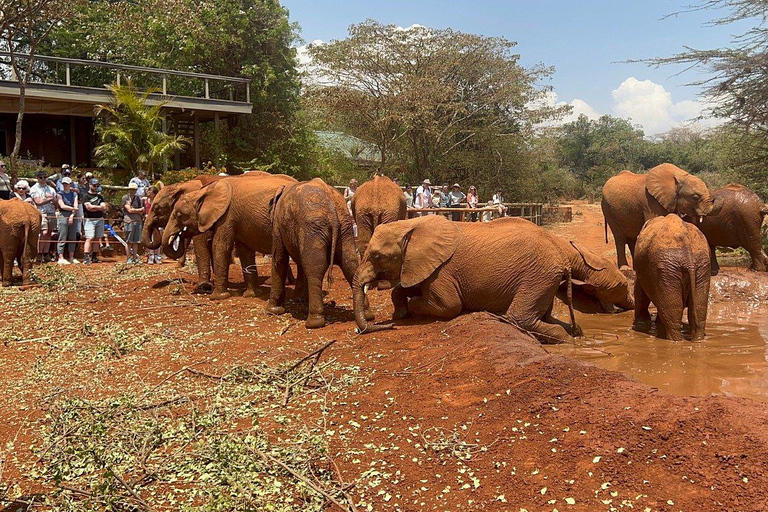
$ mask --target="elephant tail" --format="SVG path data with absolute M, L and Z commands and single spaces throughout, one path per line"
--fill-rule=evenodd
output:
M 22 254 L 22 260 L 23 261 L 19 262 L 21 268 L 25 271 L 27 270 L 25 266 L 34 259 L 35 255 L 29 253 L 31 250 L 29 246 L 30 223 L 25 221 L 24 226 L 24 242 Z
M 327 277 L 328 289 L 330 291 L 332 284 L 332 278 L 337 242 L 338 244 L 338 237 L 341 227 L 341 219 L 338 218 L 338 212 L 336 215 L 336 221 L 333 225 L 332 229 L 331 246 L 330 257 Z
M 582 330 L 577 326 L 573 306 L 572 283 L 572 272 L 570 267 L 566 268 L 564 277 L 566 281 L 567 305 L 568 305 L 571 324 L 571 336 L 576 337 L 582 336 Z

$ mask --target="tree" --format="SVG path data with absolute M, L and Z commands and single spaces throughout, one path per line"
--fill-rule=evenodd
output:
M 235 162 L 245 166 L 278 167 L 284 172 L 295 174 L 311 168 L 313 141 L 301 117 L 300 89 L 295 50 L 291 45 L 297 40 L 297 26 L 289 22 L 287 10 L 274 0 L 110 0 L 84 3 L 70 24 L 54 30 L 45 52 L 58 56 L 100 60 L 119 63 L 251 78 L 251 98 L 253 114 L 232 119 L 221 126 L 223 143 L 217 154 L 209 154 L 216 147 L 204 148 L 204 152 L 224 163 Z M 106 78 L 102 71 L 77 69 L 79 82 L 99 86 L 115 78 Z M 171 94 L 196 94 L 193 81 L 171 79 L 169 85 Z M 136 86 L 144 86 L 140 76 L 134 76 Z M 216 92 L 216 83 L 211 83 L 211 92 Z
M 323 108 L 331 121 L 342 126 L 351 134 L 378 145 L 383 164 L 397 167 L 405 162 L 412 171 L 420 173 L 439 169 L 455 152 L 476 151 L 500 134 L 531 135 L 534 124 L 555 117 L 565 109 L 552 107 L 540 100 L 550 88 L 539 84 L 553 73 L 553 69 L 541 65 L 527 70 L 519 64 L 519 55 L 512 52 L 516 43 L 497 37 L 486 37 L 449 30 L 439 30 L 416 26 L 405 29 L 369 20 L 349 28 L 349 38 L 309 48 L 315 80 L 308 87 L 308 97 Z
M 686 47 L 685 51 L 672 56 L 650 59 L 645 62 L 657 66 L 670 64 L 685 65 L 689 68 L 699 68 L 706 72 L 707 78 L 690 84 L 704 87 L 702 95 L 710 101 L 711 112 L 714 116 L 727 119 L 735 133 L 740 132 L 746 145 L 758 152 L 742 152 L 742 163 L 747 164 L 768 164 L 768 64 L 768 10 L 763 0 L 703 0 L 694 10 L 725 10 L 725 14 L 711 21 L 712 25 L 726 25 L 746 21 L 754 23 L 752 28 L 741 34 L 733 36 L 730 47 L 711 49 L 697 49 Z
M 12 75 L 19 85 L 19 99 L 15 131 L 15 143 L 9 159 L 12 182 L 18 178 L 17 162 L 22 142 L 22 127 L 25 110 L 26 91 L 29 79 L 35 71 L 37 49 L 48 37 L 53 28 L 71 16 L 80 0 L 67 1 L 61 0 L 1 0 L 0 5 L 0 35 L 3 47 L 9 52 Z
M 97 126 L 97 133 L 101 141 L 94 151 L 98 165 L 114 168 L 118 167 L 128 170 L 132 175 L 142 168 L 151 176 L 164 164 L 168 163 L 175 151 L 183 150 L 187 142 L 184 138 L 163 133 L 160 129 L 162 124 L 162 108 L 164 104 L 147 105 L 147 100 L 152 91 L 139 94 L 130 84 L 125 86 L 113 85 L 109 87 L 113 94 L 112 105 L 97 105 L 97 112 L 106 116 Z

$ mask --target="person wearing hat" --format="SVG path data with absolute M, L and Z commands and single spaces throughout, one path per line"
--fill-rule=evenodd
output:
M 96 263 L 100 261 L 97 257 L 95 247 L 92 248 L 93 239 L 99 240 L 104 234 L 104 214 L 109 206 L 99 192 L 99 180 L 93 177 L 89 183 L 89 189 L 83 195 L 84 217 L 84 230 L 86 240 L 84 246 L 84 264 Z
M 496 192 L 492 197 L 492 201 L 493 205 L 498 205 L 499 216 L 504 216 L 508 208 L 504 204 L 504 200 L 501 188 L 498 188 Z
M 429 179 L 425 179 L 419 187 L 417 188 L 416 193 L 414 200 L 414 208 L 424 209 L 429 208 L 431 203 L 431 183 Z
M 129 193 L 123 196 L 121 202 L 124 213 L 124 225 L 129 252 L 127 263 L 140 264 L 139 247 L 141 241 L 143 224 L 143 215 L 145 211 L 144 205 L 142 199 L 138 194 L 139 184 L 133 181 L 129 182 Z
M 149 181 L 147 179 L 145 170 L 139 170 L 136 176 L 132 178 L 129 182 L 129 187 L 133 184 L 137 185 L 136 191 L 136 195 L 142 199 L 146 196 L 146 192 L 150 185 Z
M 12 190 L 10 177 L 7 173 L 7 166 L 4 161 L 0 161 L 0 200 L 7 200 L 12 198 L 11 191 Z
M 57 200 L 59 212 L 57 217 L 58 231 L 58 265 L 67 265 L 71 263 L 80 263 L 74 258 L 76 243 L 76 233 L 74 222 L 79 205 L 78 194 L 72 187 L 72 179 L 68 176 L 64 176 L 61 180 L 63 191 L 57 195 Z M 68 252 L 69 260 L 65 259 L 65 248 Z
M 27 202 L 34 205 L 34 201 L 32 199 L 29 195 L 29 189 L 30 191 L 29 183 L 25 180 L 18 180 L 14 186 L 14 196 L 24 202 Z
M 50 261 L 49 252 L 53 233 L 56 228 L 55 204 L 56 198 L 56 191 L 51 185 L 47 183 L 47 175 L 45 171 L 41 170 L 37 172 L 37 183 L 30 190 L 30 196 L 32 197 L 34 204 L 38 209 L 41 215 L 41 228 L 38 246 L 38 259 L 40 263 Z
M 61 193 L 63 190 L 63 181 L 62 181 L 64 177 L 71 177 L 72 173 L 71 167 L 67 164 L 63 164 L 60 171 L 59 175 L 56 180 L 56 187 L 57 193 Z M 76 186 L 76 184 L 72 183 L 74 189 Z
M 461 191 L 460 183 L 454 183 L 451 191 L 448 195 L 448 208 L 459 208 L 463 205 L 461 204 L 466 202 L 466 195 Z M 451 214 L 453 221 L 460 221 L 461 217 L 461 213 L 456 212 Z

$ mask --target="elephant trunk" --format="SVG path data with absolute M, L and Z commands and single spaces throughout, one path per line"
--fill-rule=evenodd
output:
M 167 226 L 163 234 L 162 241 L 163 252 L 168 257 L 172 259 L 180 259 L 185 254 L 185 245 L 182 239 L 182 233 L 183 231 L 174 226 Z
M 359 334 L 366 334 L 393 328 L 393 324 L 377 325 L 369 325 L 365 315 L 366 293 L 366 286 L 376 278 L 375 272 L 373 270 L 372 266 L 364 261 L 359 267 L 355 275 L 353 282 L 353 302 L 355 317 Z
M 635 305 L 634 300 L 631 296 L 627 296 L 627 298 L 626 299 L 615 304 L 618 307 L 623 309 L 624 310 L 633 310 L 635 309 Z
M 154 250 L 158 249 L 162 243 L 162 239 L 155 240 L 153 237 L 154 230 L 156 229 L 156 224 L 154 215 L 150 212 L 147 218 L 143 228 L 142 237 L 142 243 L 147 249 Z

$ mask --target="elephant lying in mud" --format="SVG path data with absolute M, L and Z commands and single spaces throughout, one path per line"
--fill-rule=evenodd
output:
M 601 205 L 605 220 L 606 244 L 608 239 L 607 232 L 609 226 L 614 237 L 617 255 L 617 263 L 619 267 L 628 266 L 624 245 L 628 245 L 633 258 L 636 240 L 645 222 L 655 217 L 674 213 L 694 219 L 698 219 L 709 214 L 714 206 L 713 200 L 704 182 L 700 179 L 669 163 L 664 163 L 650 169 L 647 175 L 638 175 L 628 171 L 624 171 L 608 180 L 603 188 Z
M 364 315 L 365 287 L 374 280 L 385 279 L 400 282 L 392 291 L 392 300 L 395 307 L 394 320 L 412 314 L 452 318 L 464 311 L 489 311 L 503 314 L 522 328 L 531 332 L 544 343 L 559 343 L 572 340 L 582 332 L 576 324 L 570 297 L 572 277 L 585 287 L 585 291 L 605 303 L 612 303 L 626 309 L 634 307 L 626 278 L 609 262 L 560 239 L 529 221 L 515 218 L 505 218 L 486 223 L 454 223 L 440 216 L 426 216 L 379 226 L 373 236 L 356 274 L 353 285 L 355 313 L 359 331 L 364 332 L 379 330 L 383 326 L 369 326 Z M 569 328 L 551 316 L 553 301 L 563 280 L 566 285 L 566 303 L 569 307 L 571 322 Z
M 709 248 L 705 236 L 692 224 L 684 222 L 676 215 L 653 219 L 646 224 L 637 240 L 635 262 L 636 279 L 635 288 L 635 328 L 651 322 L 648 308 L 651 301 L 659 309 L 656 324 L 659 337 L 679 341 L 684 339 L 680 327 L 684 308 L 688 308 L 688 319 L 692 340 L 703 339 L 705 333 L 710 283 L 710 269 Z
M 289 267 L 288 256 L 298 264 L 296 295 L 308 303 L 309 312 L 305 325 L 307 329 L 323 327 L 325 323 L 322 287 L 325 275 L 331 272 L 334 264 L 339 266 L 350 286 L 359 264 L 359 258 L 353 232 L 353 221 L 342 195 L 319 178 L 286 187 L 275 195 L 276 202 L 273 213 L 272 276 L 268 313 L 279 315 L 284 313 L 285 290 L 284 283 Z M 372 319 L 370 312 L 361 313 Z
M 710 213 L 700 221 L 694 218 L 694 223 L 705 236 L 710 247 L 711 269 L 712 275 L 717 275 L 719 268 L 715 252 L 715 247 L 728 247 L 732 248 L 743 247 L 751 256 L 750 270 L 763 272 L 768 271 L 768 259 L 763 250 L 761 238 L 761 229 L 765 215 L 768 214 L 768 205 L 764 204 L 758 195 L 744 185 L 730 184 L 713 192 L 714 207 Z
M 37 256 L 37 247 L 41 223 L 41 217 L 39 211 L 33 206 L 16 198 L 9 200 L 0 200 L 0 269 L 2 273 L 2 287 L 11 286 L 14 259 L 18 262 L 22 275 L 22 286 L 30 285 L 30 271 Z

